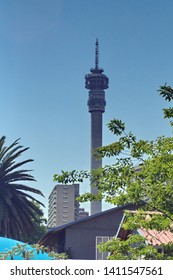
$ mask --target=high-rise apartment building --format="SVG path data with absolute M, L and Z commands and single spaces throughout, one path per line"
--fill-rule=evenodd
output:
M 86 212 L 84 208 L 79 208 L 79 219 L 85 218 L 89 216 L 89 212 L 87 210 Z
M 76 199 L 79 195 L 79 184 L 65 185 L 57 184 L 54 188 L 51 193 L 48 199 L 48 226 L 49 228 L 65 224 L 72 221 L 80 219 L 79 218 L 79 202 L 76 201 Z

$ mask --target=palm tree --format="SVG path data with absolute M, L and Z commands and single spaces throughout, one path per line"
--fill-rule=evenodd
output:
M 43 196 L 42 192 L 37 189 L 27 186 L 21 182 L 25 181 L 35 181 L 34 177 L 26 172 L 32 171 L 24 169 L 20 170 L 19 168 L 25 164 L 34 161 L 31 159 L 25 160 L 21 162 L 15 162 L 21 154 L 30 148 L 23 148 L 23 146 L 19 145 L 19 138 L 9 146 L 5 146 L 5 141 L 6 137 L 4 135 L 0 140 L 0 235 L 2 236 L 14 238 L 19 239 L 23 236 L 28 236 L 32 230 L 33 224 L 37 217 L 42 213 L 40 209 L 36 205 L 33 201 L 37 202 L 40 205 L 45 206 L 30 194 L 31 193 L 37 194 Z

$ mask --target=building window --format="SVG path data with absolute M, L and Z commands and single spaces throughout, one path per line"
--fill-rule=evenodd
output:
M 107 242 L 108 241 L 113 237 L 105 236 L 96 236 L 96 260 L 106 260 L 109 255 L 109 252 L 100 252 L 97 247 L 98 244 Z

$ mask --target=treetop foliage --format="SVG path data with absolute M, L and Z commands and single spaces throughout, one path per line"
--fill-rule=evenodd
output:
M 79 197 L 80 202 L 102 199 L 114 205 L 124 205 L 131 203 L 135 205 L 143 211 L 158 211 L 163 215 L 152 215 L 150 222 L 146 220 L 144 215 L 137 213 L 131 219 L 129 214 L 125 224 L 125 228 L 135 229 L 137 225 L 146 228 L 155 228 L 160 230 L 167 229 L 172 230 L 173 218 L 173 136 L 168 137 L 164 136 L 159 136 L 153 140 L 138 139 L 132 132 L 127 132 L 125 125 L 121 120 L 112 119 L 108 125 L 108 127 L 115 136 L 115 142 L 97 149 L 93 152 L 96 159 L 108 157 L 113 157 L 114 164 L 104 166 L 90 172 L 86 171 L 79 171 L 73 170 L 72 172 L 64 171 L 60 174 L 54 175 L 54 180 L 63 183 L 83 182 L 84 179 L 90 178 L 91 186 L 98 186 L 99 192 L 96 196 L 86 193 Z M 173 100 L 173 89 L 166 85 L 160 87 L 159 92 L 164 99 L 169 102 Z M 172 127 L 173 108 L 171 107 L 163 110 L 164 114 L 164 118 L 169 118 Z M 144 249 L 146 249 L 145 257 L 148 258 L 149 254 L 147 250 L 151 251 L 151 247 L 143 248 L 140 254 L 144 254 Z M 110 241 L 111 246 L 119 246 L 119 240 Z M 125 246 L 131 242 L 133 243 L 133 236 L 125 243 L 120 245 Z M 121 257 L 125 256 L 123 248 L 120 254 Z M 118 255 L 115 248 L 116 254 L 112 254 L 112 258 Z M 155 247 L 150 255 L 154 256 Z M 108 249 L 107 244 L 102 247 Z M 133 257 L 137 256 L 135 251 Z

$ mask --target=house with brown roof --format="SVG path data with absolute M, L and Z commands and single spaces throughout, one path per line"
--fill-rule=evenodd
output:
M 164 244 L 173 243 L 173 232 L 172 232 L 169 230 L 165 230 L 159 231 L 155 229 L 150 229 L 140 228 L 135 231 L 135 232 L 132 230 L 126 230 L 122 228 L 122 225 L 125 219 L 125 215 L 126 217 L 125 213 L 124 216 L 122 218 L 119 229 L 118 229 L 116 237 L 122 239 L 120 240 L 125 240 L 128 238 L 129 234 L 137 233 L 143 237 L 145 238 L 147 245 L 152 245 L 158 248 L 159 249 Z M 150 219 L 152 215 L 162 215 L 162 213 L 161 212 L 153 211 L 147 211 L 143 213 L 147 214 L 145 219 Z M 138 213 L 138 211 L 134 210 L 130 211 L 129 212 L 133 214 Z

